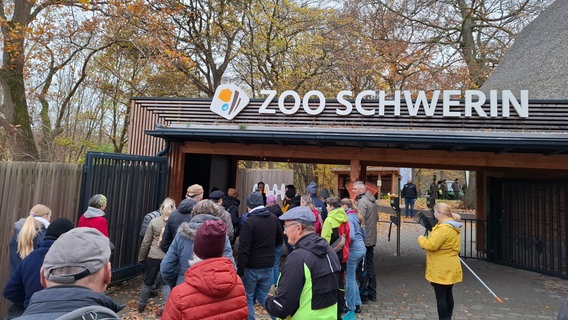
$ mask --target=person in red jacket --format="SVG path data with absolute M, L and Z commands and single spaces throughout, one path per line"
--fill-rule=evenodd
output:
M 239 320 L 246 319 L 248 314 L 247 301 L 244 286 L 240 278 L 237 274 L 234 266 L 230 259 L 222 256 L 226 241 L 226 226 L 221 220 L 206 220 L 197 231 L 195 236 L 193 260 L 189 261 L 190 267 L 185 274 L 184 282 L 174 287 L 169 296 L 162 314 L 162 320 L 177 319 L 216 319 Z
M 108 227 L 108 223 L 106 219 L 104 210 L 106 209 L 107 199 L 104 195 L 100 194 L 96 194 L 91 197 L 88 203 L 88 207 L 86 211 L 80 218 L 78 222 L 78 227 L 88 227 L 96 229 L 108 238 L 109 236 Z

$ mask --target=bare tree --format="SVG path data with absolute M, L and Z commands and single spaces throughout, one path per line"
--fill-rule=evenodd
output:
M 433 43 L 441 46 L 439 59 L 454 61 L 464 64 L 467 68 L 468 88 L 479 88 L 487 78 L 494 66 L 499 63 L 505 51 L 509 48 L 518 32 L 541 12 L 552 1 L 548 0 L 447 0 L 443 1 L 431 0 L 374 0 L 373 6 L 383 7 L 403 18 L 405 22 L 403 29 L 413 31 L 408 33 L 407 41 L 411 43 L 424 44 Z M 454 55 L 458 55 L 459 59 L 455 60 Z

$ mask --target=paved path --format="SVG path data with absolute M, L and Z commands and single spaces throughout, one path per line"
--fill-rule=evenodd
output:
M 498 265 L 479 260 L 467 260 L 466 262 L 503 301 L 500 305 L 487 290 L 464 267 L 464 281 L 454 286 L 455 309 L 453 319 L 459 320 L 466 319 L 556 319 L 559 310 L 568 291 L 568 281 L 539 274 Z M 387 242 L 388 224 L 379 224 L 379 242 L 375 253 L 379 292 L 377 302 L 362 306 L 363 313 L 358 315 L 358 319 L 388 320 L 437 319 L 436 305 L 432 287 L 424 278 L 425 254 L 417 245 L 416 238 L 425 231 L 421 226 L 411 223 L 403 223 L 401 235 L 401 256 L 395 256 L 396 248 L 396 231 L 394 227 L 391 242 Z M 128 306 L 121 314 L 124 319 L 158 319 L 149 311 L 139 315 L 135 310 L 140 278 L 109 290 L 112 297 Z M 259 306 L 256 319 L 270 319 L 263 315 Z M 154 298 L 155 303 L 159 302 Z

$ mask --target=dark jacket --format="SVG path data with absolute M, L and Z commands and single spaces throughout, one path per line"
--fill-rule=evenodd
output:
M 280 217 L 283 213 L 281 208 L 280 205 L 276 204 L 273 205 L 265 208 L 277 217 Z M 283 221 L 280 221 L 282 228 L 283 230 Z M 280 245 L 284 242 L 282 241 L 276 245 Z M 282 238 L 283 240 L 283 237 Z
M 244 275 L 245 268 L 257 269 L 262 268 L 269 268 L 274 266 L 276 245 L 282 243 L 282 226 L 278 218 L 265 208 L 263 207 L 250 212 L 242 226 L 239 242 L 239 253 L 237 261 L 238 275 Z
M 294 319 L 324 318 L 333 319 L 337 318 L 337 295 L 339 280 L 340 265 L 336 254 L 329 246 L 326 240 L 318 236 L 313 232 L 301 238 L 296 244 L 295 248 L 288 256 L 282 266 L 281 276 L 278 281 L 277 294 L 266 299 L 265 307 L 269 314 L 283 319 L 289 316 Z
M 17 266 L 21 263 L 22 259 L 18 253 L 18 249 L 17 238 L 22 227 L 25 221 L 25 218 L 20 218 L 14 225 L 14 235 L 9 243 L 10 265 L 10 274 L 13 274 L 15 271 Z M 38 248 L 43 240 L 46 232 L 46 228 L 42 226 L 38 232 L 34 240 L 34 249 Z
M 233 197 L 227 195 L 223 198 L 222 207 L 223 207 L 229 212 L 231 216 L 231 220 L 234 227 L 240 225 L 240 217 L 238 212 L 238 208 L 240 204 L 239 200 Z M 235 231 L 235 238 L 237 237 L 236 230 Z
M 37 292 L 33 295 L 27 308 L 21 317 L 15 319 L 24 320 L 48 320 L 55 319 L 74 310 L 84 307 L 91 306 L 100 306 L 105 307 L 115 312 L 120 311 L 123 307 L 119 305 L 109 297 L 101 293 L 97 292 L 85 287 L 72 285 L 58 285 Z
M 46 254 L 55 240 L 44 240 L 38 249 L 31 252 L 18 266 L 15 271 L 10 277 L 4 289 L 3 296 L 13 303 L 24 308 L 27 308 L 30 298 L 34 293 L 43 289 L 40 280 L 40 269 L 43 263 Z
M 405 198 L 417 198 L 418 196 L 416 185 L 412 183 L 406 183 L 403 187 L 401 194 L 402 197 Z
M 280 217 L 283 213 L 281 207 L 277 204 L 273 204 L 275 205 L 268 206 L 265 208 L 277 217 Z
M 180 203 L 176 210 L 172 213 L 168 219 L 163 233 L 161 242 L 160 247 L 164 253 L 167 253 L 168 249 L 172 242 L 175 236 L 180 225 L 184 222 L 188 222 L 193 218 L 191 213 L 193 208 L 197 203 L 194 199 L 183 199 Z

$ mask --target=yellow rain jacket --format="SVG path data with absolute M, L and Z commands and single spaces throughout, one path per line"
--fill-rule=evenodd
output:
M 448 285 L 457 283 L 462 281 L 463 277 L 463 273 L 459 259 L 460 246 L 460 233 L 461 223 L 457 222 L 450 218 L 443 220 L 434 226 L 428 237 L 420 236 L 417 243 L 426 251 L 426 264 L 425 277 L 428 281 L 439 284 Z

